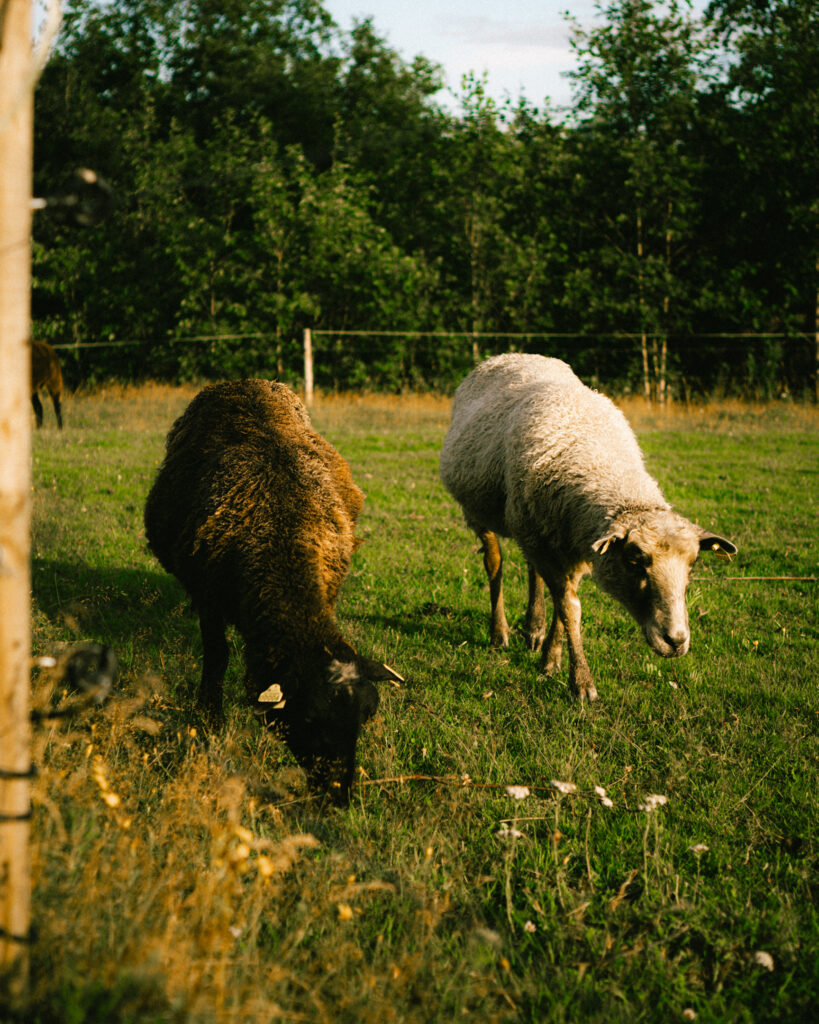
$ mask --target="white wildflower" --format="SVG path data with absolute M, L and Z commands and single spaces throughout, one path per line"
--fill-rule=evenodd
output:
M 486 927 L 478 927 L 475 931 L 476 936 L 489 945 L 499 948 L 502 946 L 503 940 L 502 936 L 498 932 Z
M 608 808 L 613 807 L 613 801 L 607 796 L 605 796 L 600 799 L 600 801 L 603 806 Z
M 504 825 L 495 833 L 496 837 L 507 839 L 517 839 L 522 837 L 523 833 L 516 828 Z
M 528 933 L 533 933 L 536 931 L 536 927 L 535 923 L 528 919 L 523 926 L 524 931 Z
M 666 796 L 659 794 L 650 794 L 645 799 L 645 803 L 638 805 L 639 809 L 647 813 L 651 813 L 659 807 L 665 805 L 668 801 Z
M 709 847 L 703 843 L 698 843 L 688 847 L 689 851 L 697 855 L 704 853 L 709 851 Z
M 758 965 L 769 971 L 774 971 L 774 960 L 770 953 L 760 950 L 755 952 L 754 957 L 754 962 Z
M 697 1017 L 697 1012 L 692 1008 L 688 1007 L 682 1010 L 682 1016 L 685 1020 L 689 1020 L 694 1021 Z
M 573 783 L 552 779 L 549 784 L 563 794 L 569 794 L 577 791 L 577 786 Z
M 517 785 L 510 785 L 505 787 L 506 793 L 513 798 L 517 800 L 522 800 L 530 795 L 529 787 Z
M 240 938 L 243 933 L 243 928 L 237 925 L 233 925 L 229 927 L 230 934 L 236 939 Z
M 604 787 L 597 785 L 594 787 L 594 791 L 597 796 L 602 798 L 606 796 L 606 791 Z

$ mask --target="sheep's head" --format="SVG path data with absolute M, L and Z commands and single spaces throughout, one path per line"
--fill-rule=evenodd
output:
M 349 801 L 354 774 L 356 745 L 361 726 L 373 716 L 378 706 L 379 694 L 374 682 L 378 680 L 404 681 L 393 670 L 374 660 L 358 656 L 347 646 L 341 658 L 327 651 L 298 659 L 276 677 L 280 680 L 258 695 L 257 710 L 264 715 L 266 724 L 286 742 L 299 764 L 306 772 L 310 789 L 327 795 L 336 805 L 345 806 Z
M 622 603 L 641 627 L 647 642 L 655 652 L 664 657 L 681 657 L 689 651 L 690 639 L 686 594 L 691 569 L 701 551 L 712 551 L 721 557 L 731 557 L 738 549 L 731 542 L 708 531 L 669 510 L 657 510 L 615 520 L 604 535 L 591 546 L 596 554 L 593 574 L 603 588 Z

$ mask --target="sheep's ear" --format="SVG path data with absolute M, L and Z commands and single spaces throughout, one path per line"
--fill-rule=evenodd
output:
M 404 678 L 392 668 L 374 659 L 363 657 L 358 657 L 358 663 L 363 676 L 372 681 L 390 681 L 397 685 L 405 682 Z
M 615 523 L 611 525 L 610 531 L 591 544 L 592 550 L 598 554 L 604 554 L 615 541 L 624 539 L 626 535 L 625 529 L 620 525 Z
M 711 552 L 719 558 L 723 560 L 730 561 L 732 556 L 737 553 L 737 547 L 730 541 L 700 528 L 699 546 L 701 551 L 706 551 Z

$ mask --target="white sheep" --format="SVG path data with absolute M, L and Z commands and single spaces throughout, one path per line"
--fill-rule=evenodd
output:
M 529 566 L 529 600 L 524 629 L 531 650 L 543 649 L 541 668 L 550 675 L 559 670 L 564 630 L 569 643 L 569 686 L 583 700 L 598 697 L 581 643 L 578 583 L 591 572 L 602 588 L 619 600 L 636 620 L 653 650 L 666 658 L 686 655 L 691 640 L 685 599 L 690 570 L 701 550 L 712 550 L 725 558 L 737 552 L 733 543 L 694 524 L 672 510 L 645 466 L 636 438 L 623 415 L 609 399 L 585 386 L 564 361 L 533 355 L 510 353 L 491 358 L 473 370 L 458 388 L 454 399 L 451 425 L 443 445 L 440 468 L 443 484 L 462 507 L 467 523 L 480 537 L 490 588 L 492 645 L 506 647 L 510 641 L 502 593 L 502 554 L 497 535 L 515 538 Z M 547 637 L 545 627 L 544 580 L 552 597 L 555 610 Z

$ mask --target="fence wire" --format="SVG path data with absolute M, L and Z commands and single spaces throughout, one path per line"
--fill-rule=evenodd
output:
M 318 390 L 335 392 L 349 390 L 450 392 L 478 360 L 505 351 L 531 352 L 565 359 L 585 381 L 624 393 L 645 391 L 646 384 L 662 380 L 669 393 L 678 397 L 717 392 L 739 396 L 790 397 L 815 396 L 817 384 L 816 336 L 807 332 L 704 332 L 675 335 L 643 334 L 639 332 L 523 332 L 317 329 L 309 330 L 312 378 Z M 68 361 L 77 381 L 102 376 L 146 377 L 273 376 L 298 385 L 309 379 L 303 337 L 283 337 L 276 331 L 240 331 L 159 338 L 125 339 L 53 344 Z M 116 356 L 115 351 L 133 349 L 133 356 Z

